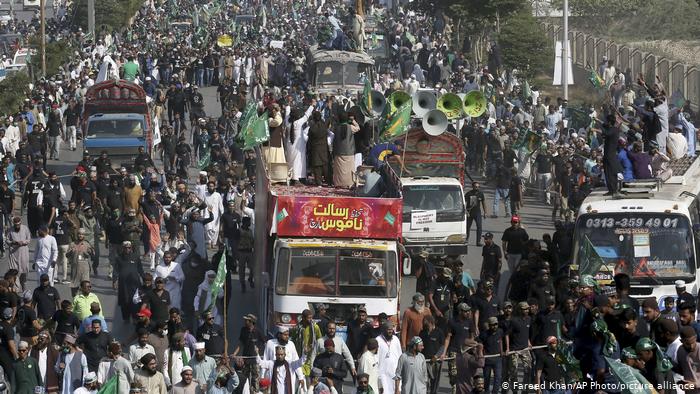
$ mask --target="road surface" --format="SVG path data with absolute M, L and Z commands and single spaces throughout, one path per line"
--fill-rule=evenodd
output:
M 98 294 L 103 306 L 103 311 L 111 333 L 117 339 L 123 342 L 132 334 L 133 326 L 128 326 L 120 319 L 120 313 L 116 304 L 116 291 L 112 289 L 111 282 L 107 276 L 107 251 L 101 247 L 99 275 L 91 278 L 93 291 Z M 228 317 L 227 332 L 229 343 L 229 353 L 234 350 L 242 324 L 242 316 L 249 313 L 258 314 L 259 301 L 254 289 L 248 289 L 247 293 L 242 293 L 236 275 L 234 275 L 232 297 L 227 315 Z M 531 238 L 541 239 L 543 234 L 553 231 L 550 209 L 537 202 L 532 197 L 526 197 L 524 210 L 519 215 Z M 60 161 L 48 160 L 48 170 L 56 172 L 59 176 L 71 174 L 81 157 L 81 150 L 69 151 L 65 145 L 61 148 Z M 464 268 L 477 280 L 481 264 L 481 248 L 475 246 L 476 238 L 474 232 L 470 238 L 469 253 L 463 257 Z M 501 234 L 509 225 L 509 218 L 502 216 L 498 218 L 484 218 L 484 232 L 493 232 L 495 241 L 500 245 Z M 208 116 L 218 117 L 221 113 L 220 106 L 216 101 L 216 87 L 199 89 L 205 98 L 205 110 Z M 415 291 L 415 279 L 405 278 L 402 283 L 400 301 L 402 310 L 410 306 L 411 298 Z M 493 190 L 484 184 L 483 189 L 486 195 L 488 211 L 492 213 Z M 29 272 L 27 285 L 29 289 L 33 289 L 38 285 L 36 272 Z M 63 299 L 70 297 L 70 290 L 67 285 L 55 284 Z M 7 272 L 9 260 L 5 257 L 0 260 L 0 273 Z M 70 194 L 69 182 L 70 176 L 60 178 L 68 194 Z M 444 376 L 439 392 L 449 392 Z M 33 256 L 35 241 L 30 246 L 30 256 Z M 501 281 L 507 281 L 508 274 L 504 272 Z M 196 174 L 197 170 L 192 168 L 190 172 L 191 177 Z M 350 379 L 348 379 L 346 385 L 349 390 Z

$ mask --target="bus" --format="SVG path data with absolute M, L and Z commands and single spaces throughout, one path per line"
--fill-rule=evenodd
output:
M 575 272 L 587 272 L 584 267 L 594 262 L 602 265 L 594 274 L 600 284 L 611 284 L 616 273 L 627 273 L 631 279 L 630 296 L 643 300 L 652 297 L 659 300 L 675 293 L 675 281 L 683 279 L 689 292 L 696 295 L 699 286 L 697 254 L 700 242 L 697 236 L 700 228 L 700 184 L 697 180 L 700 176 L 700 159 L 686 158 L 673 163 L 674 175 L 664 183 L 654 180 L 645 180 L 623 183 L 624 197 L 616 198 L 606 195 L 604 191 L 593 191 L 582 203 L 575 222 L 573 258 L 571 269 Z

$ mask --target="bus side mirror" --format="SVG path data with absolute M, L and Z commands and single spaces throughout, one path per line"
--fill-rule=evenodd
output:
M 402 265 L 403 276 L 408 276 L 412 274 L 411 260 L 410 256 L 406 255 L 403 258 Z

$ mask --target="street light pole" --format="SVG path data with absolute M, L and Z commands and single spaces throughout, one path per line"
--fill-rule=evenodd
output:
M 41 64 L 42 76 L 46 78 L 46 40 L 45 27 L 46 23 L 45 16 L 45 0 L 40 0 L 40 23 L 41 45 Z
M 566 100 L 568 100 L 568 64 L 569 66 L 568 57 L 568 42 L 569 44 L 568 35 L 568 0 L 563 0 L 563 29 L 562 52 L 562 75 L 563 97 Z
M 92 38 L 93 42 L 96 42 L 95 27 L 95 0 L 87 0 L 88 12 L 88 31 L 91 35 L 92 33 Z

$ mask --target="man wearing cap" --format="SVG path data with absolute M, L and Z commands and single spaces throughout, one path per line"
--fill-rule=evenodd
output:
M 38 320 L 32 304 L 32 293 L 27 289 L 22 295 L 22 305 L 18 307 L 16 317 L 16 327 L 21 339 L 31 344 L 35 343 L 38 332 L 41 328 L 41 325 Z
M 681 280 L 676 280 L 675 283 L 676 292 L 677 296 L 676 303 L 678 305 L 682 303 L 686 303 L 690 304 L 697 305 L 695 297 L 687 291 L 685 281 Z
M 16 216 L 12 218 L 12 226 L 7 234 L 7 243 L 9 246 L 9 269 L 16 269 L 20 275 L 20 283 L 23 288 L 26 281 L 26 276 L 29 270 L 29 245 L 31 241 L 31 234 L 29 228 L 22 224 L 22 220 L 21 217 Z
M 141 217 L 137 215 L 137 210 L 133 208 L 127 208 L 125 212 L 126 214 L 122 223 L 121 232 L 123 240 L 130 242 L 133 259 L 139 259 L 141 255 L 141 251 L 143 227 L 143 222 Z
M 410 339 L 418 335 L 423 328 L 423 323 L 425 316 L 431 315 L 430 310 L 425 304 L 425 297 L 420 293 L 415 293 L 412 299 L 412 306 L 404 311 L 404 313 L 401 324 L 402 329 L 400 335 L 402 348 L 406 349 Z
M 0 314 L 0 365 L 7 376 L 9 376 L 12 366 L 13 360 L 15 360 L 18 356 L 16 345 L 14 328 L 11 323 L 14 313 L 13 308 L 5 307 Z
M 138 383 L 143 390 L 147 393 L 156 394 L 167 394 L 167 387 L 162 373 L 157 368 L 157 357 L 152 353 L 146 353 L 139 360 L 140 368 L 134 371 L 134 383 Z
M 532 356 L 530 351 L 531 345 L 530 339 L 531 323 L 531 319 L 529 315 L 530 305 L 526 302 L 519 302 L 510 323 L 507 334 L 505 338 L 505 350 L 508 355 L 507 370 L 507 375 L 511 382 L 511 388 L 515 382 L 529 383 L 530 379 L 530 374 L 532 366 Z
M 496 288 L 498 287 L 498 280 L 500 279 L 500 275 L 503 255 L 500 247 L 493 242 L 493 235 L 490 231 L 484 234 L 484 245 L 482 249 L 482 266 L 480 274 L 480 280 L 484 281 L 489 279 L 493 281 Z
M 220 218 L 224 211 L 223 206 L 223 199 L 220 193 L 216 191 L 216 182 L 207 182 L 207 189 L 203 199 L 206 204 L 212 219 L 206 226 L 207 242 L 213 250 L 219 238 Z
M 232 356 L 239 356 L 243 357 L 243 374 L 250 377 L 251 390 L 257 391 L 257 386 L 259 374 L 258 366 L 253 357 L 263 352 L 265 348 L 265 338 L 260 330 L 256 327 L 257 317 L 252 314 L 248 314 L 243 317 L 244 321 L 244 325 L 241 329 L 236 347 Z
M 456 373 L 453 386 L 456 393 L 460 394 L 465 393 L 472 393 L 474 388 L 474 378 L 477 374 L 477 370 L 484 367 L 485 360 L 482 345 L 472 339 L 465 339 L 455 357 L 455 362 Z
M 223 328 L 220 324 L 215 323 L 215 315 L 211 312 L 206 312 L 203 317 L 204 323 L 198 328 L 196 337 L 198 341 L 203 342 L 206 346 L 206 355 L 218 355 L 225 354 L 227 345 Z
M 672 387 L 674 381 L 673 374 L 671 370 L 672 364 L 670 360 L 666 359 L 657 344 L 650 339 L 645 337 L 640 339 L 635 346 L 636 353 L 640 360 L 644 362 L 644 366 L 641 370 L 641 374 L 647 379 L 647 381 L 655 387 Z M 658 391 L 664 393 L 668 391 L 661 389 Z
M 428 374 L 426 360 L 422 353 L 424 347 L 422 339 L 418 336 L 414 336 L 407 345 L 407 351 L 400 356 L 396 371 L 396 375 L 394 378 L 396 382 L 395 389 L 395 394 L 404 393 L 427 393 Z
M 487 212 L 485 202 L 485 197 L 483 193 L 480 189 L 480 185 L 475 180 L 472 184 L 472 190 L 464 194 L 468 212 L 467 225 L 467 240 L 468 242 L 471 227 L 473 222 L 476 222 L 476 228 L 477 246 L 481 246 L 482 223 L 483 217 L 487 215 Z
M 513 216 L 511 219 L 511 226 L 505 230 L 502 236 L 502 244 L 506 254 L 509 271 L 512 275 L 516 270 L 517 266 L 522 258 L 523 252 L 525 252 L 525 243 L 529 240 L 529 236 L 525 230 L 521 228 L 519 216 Z
M 428 293 L 428 299 L 433 313 L 436 318 L 437 324 L 441 329 L 446 330 L 448 322 L 450 318 L 452 310 L 452 297 L 453 293 L 452 276 L 452 269 L 445 267 L 435 281 L 432 290 L 432 292 Z
M 25 341 L 21 341 L 18 345 L 18 358 L 13 364 L 12 368 L 7 372 L 10 376 L 10 383 L 13 393 L 22 394 L 34 394 L 36 386 L 43 386 L 43 378 L 37 362 L 34 358 L 29 357 L 29 344 Z
M 178 382 L 172 385 L 171 394 L 195 394 L 200 392 L 198 383 L 194 380 L 193 371 L 190 366 L 184 366 L 181 370 Z
M 484 353 L 492 356 L 485 360 L 483 372 L 485 383 L 485 391 L 488 393 L 491 386 L 494 394 L 498 393 L 502 383 L 503 365 L 502 354 L 503 356 L 505 347 L 504 340 L 504 332 L 499 326 L 499 322 L 497 317 L 493 316 L 487 319 L 487 329 L 482 331 L 478 337 L 478 341 L 483 345 Z M 491 377 L 493 371 L 493 381 Z
M 163 359 L 163 372 L 166 382 L 169 386 L 173 386 L 182 380 L 181 372 L 187 368 L 191 371 L 191 367 L 189 367 L 191 356 L 189 347 L 185 346 L 185 333 L 180 332 L 173 335 L 170 347 L 165 352 Z
M 379 372 L 379 378 L 380 384 L 385 393 L 391 393 L 395 391 L 395 385 L 396 369 L 398 365 L 398 361 L 402 353 L 401 349 L 400 340 L 395 334 L 395 325 L 392 321 L 386 320 L 381 327 L 382 333 L 376 337 L 378 344 L 377 358 L 379 362 L 378 368 Z
M 331 379 L 334 387 L 339 394 L 342 394 L 343 379 L 347 376 L 347 368 L 345 364 L 346 360 L 338 353 L 335 350 L 335 344 L 333 339 L 328 338 L 323 341 L 323 347 L 325 351 L 319 353 L 315 358 L 313 362 L 313 367 L 322 370 L 322 376 Z
M 50 285 L 53 286 L 54 282 L 54 272 L 55 266 L 58 256 L 58 248 L 56 240 L 53 236 L 48 234 L 48 229 L 46 225 L 40 225 L 38 231 L 38 236 L 35 254 L 35 260 L 36 270 L 39 277 L 43 274 L 49 275 Z
M 293 394 L 297 392 L 297 385 L 300 385 L 302 389 L 305 389 L 305 384 L 304 375 L 301 368 L 304 361 L 303 359 L 297 359 L 294 361 L 289 361 L 286 357 L 285 347 L 278 345 L 275 349 L 275 355 L 274 360 L 264 360 L 257 356 L 256 359 L 257 364 L 264 370 L 267 370 L 267 376 L 272 382 L 275 388 L 272 392 L 279 394 Z
M 47 388 L 47 392 L 52 393 L 58 392 L 59 384 L 60 380 L 55 368 L 56 363 L 59 357 L 59 352 L 53 345 L 51 342 L 51 337 L 48 330 L 42 330 L 38 335 L 36 345 L 31 348 L 30 355 L 31 357 L 37 360 L 40 372 L 44 378 L 44 382 Z
M 467 303 L 460 303 L 457 307 L 458 313 L 457 317 L 449 320 L 447 327 L 447 332 L 441 357 L 443 360 L 447 355 L 452 359 L 448 362 L 450 382 L 451 386 L 455 386 L 457 372 L 454 358 L 461 347 L 464 340 L 474 335 L 474 321 L 472 317 L 472 309 Z
M 97 269 L 99 262 L 100 247 L 99 238 L 102 230 L 99 222 L 95 216 L 93 208 L 89 205 L 84 205 L 82 212 L 77 213 L 80 221 L 80 229 L 85 231 L 85 239 L 90 245 L 93 248 L 94 252 L 92 256 L 92 269 L 95 275 L 97 275 Z
M 470 303 L 474 309 L 473 313 L 475 324 L 475 335 L 478 336 L 480 331 L 486 327 L 486 321 L 491 317 L 498 316 L 498 302 L 497 298 L 494 294 L 494 283 L 490 280 L 488 280 L 479 282 L 478 290 L 475 295 L 471 297 Z
M 280 347 L 284 348 L 285 360 L 290 363 L 295 361 L 300 358 L 297 353 L 296 347 L 294 342 L 290 341 L 290 332 L 289 327 L 283 326 L 278 326 L 278 330 L 276 338 L 268 340 L 265 345 L 264 357 L 264 361 L 274 361 L 276 356 L 276 349 Z
M 193 378 L 199 385 L 202 391 L 206 391 L 208 379 L 212 373 L 216 370 L 217 364 L 214 359 L 206 354 L 205 343 L 203 342 L 197 342 L 195 345 L 195 355 L 190 361 L 189 365 L 193 370 Z
M 134 372 L 130 362 L 121 355 L 122 348 L 120 342 L 112 341 L 108 347 L 108 353 L 105 357 L 101 359 L 97 370 L 98 382 L 100 385 L 104 385 L 110 378 L 116 374 L 118 377 L 118 394 L 129 394 L 130 383 L 134 380 Z
M 557 360 L 557 351 L 558 341 L 555 336 L 550 336 L 546 338 L 547 349 L 539 353 L 537 359 L 535 367 L 536 372 L 535 377 L 535 382 L 544 384 L 544 388 L 543 392 L 554 392 L 558 390 L 564 382 L 565 373 L 561 365 Z M 561 385 L 558 387 L 554 385 Z

